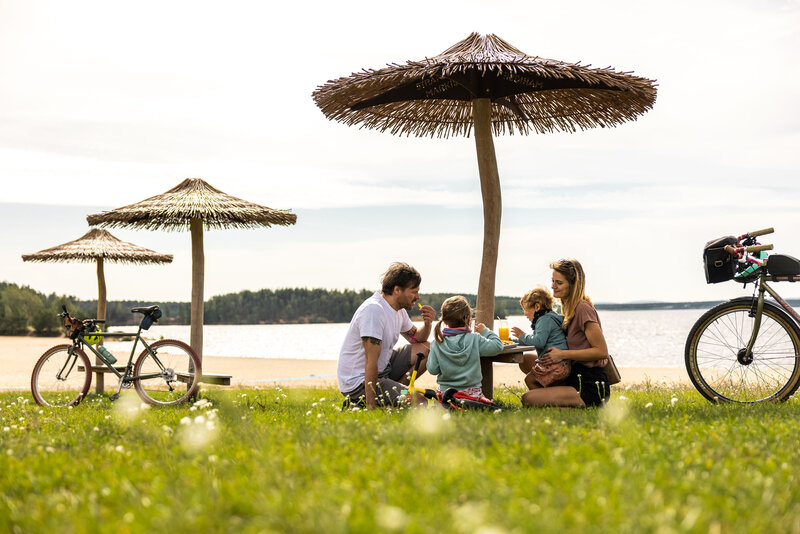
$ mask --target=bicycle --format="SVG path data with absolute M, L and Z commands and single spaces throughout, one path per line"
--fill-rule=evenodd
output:
M 47 350 L 35 364 L 31 379 L 31 388 L 35 401 L 40 405 L 63 407 L 78 405 L 87 395 L 91 385 L 93 368 L 85 349 L 89 349 L 119 380 L 119 386 L 116 393 L 110 396 L 111 401 L 117 400 L 122 389 L 134 388 L 144 402 L 155 405 L 173 405 L 181 403 L 194 396 L 198 388 L 201 375 L 201 361 L 191 347 L 181 341 L 166 339 L 149 343 L 140 335 L 162 316 L 158 305 L 153 306 L 132 308 L 132 313 L 142 313 L 143 317 L 137 332 L 101 332 L 98 325 L 105 322 L 97 319 L 80 320 L 70 316 L 64 305 L 60 314 L 72 343 L 57 345 Z M 101 338 L 118 338 L 133 337 L 133 345 L 126 365 L 115 365 L 117 359 L 101 345 L 97 345 Z M 140 341 L 144 348 L 134 363 L 133 356 Z
M 800 260 L 788 255 L 774 254 L 767 257 L 765 251 L 772 250 L 773 246 L 760 244 L 755 238 L 774 232 L 772 228 L 742 234 L 738 237 L 729 236 L 707 243 L 704 249 L 704 262 L 707 283 L 717 283 L 731 280 L 743 284 L 754 283 L 755 288 L 752 296 L 735 298 L 714 307 L 702 315 L 693 326 L 686 341 L 685 352 L 686 369 L 695 388 L 709 401 L 749 404 L 771 401 L 786 401 L 800 386 L 800 315 L 766 282 L 800 281 Z M 773 299 L 765 299 L 765 293 Z

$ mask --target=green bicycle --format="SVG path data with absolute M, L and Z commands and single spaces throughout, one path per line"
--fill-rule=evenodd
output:
M 755 238 L 775 231 L 770 228 L 745 234 L 738 237 L 728 236 L 707 243 L 703 253 L 707 283 L 717 283 L 731 280 L 746 285 L 753 282 L 755 289 L 752 296 L 736 298 L 714 307 L 701 316 L 691 329 L 685 347 L 685 363 L 690 379 L 697 390 L 709 401 L 749 404 L 771 401 L 786 401 L 800 386 L 800 316 L 767 282 L 800 281 L 800 260 L 788 255 L 773 254 L 767 257 L 765 251 L 773 249 L 772 245 L 761 245 Z M 773 299 L 765 299 L 766 293 Z
M 40 405 L 60 407 L 76 406 L 85 398 L 90 390 L 93 368 L 85 349 L 89 349 L 119 380 L 119 386 L 116 393 L 110 396 L 111 401 L 119 398 L 121 390 L 134 387 L 141 399 L 150 405 L 173 405 L 182 403 L 196 394 L 202 374 L 200 360 L 190 346 L 178 340 L 161 340 L 148 344 L 141 334 L 162 316 L 158 306 L 138 307 L 130 311 L 144 315 L 136 333 L 100 332 L 98 325 L 104 321 L 95 319 L 79 320 L 70 316 L 63 305 L 61 316 L 73 343 L 54 346 L 45 352 L 35 364 L 31 379 L 31 388 L 35 401 Z M 133 345 L 126 365 L 115 365 L 117 359 L 98 343 L 101 338 L 134 337 Z M 134 363 L 133 358 L 139 342 L 144 348 Z

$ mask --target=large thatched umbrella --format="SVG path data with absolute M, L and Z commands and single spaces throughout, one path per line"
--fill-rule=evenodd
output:
M 657 94 L 653 81 L 608 68 L 600 69 L 527 55 L 494 35 L 483 36 L 474 33 L 441 54 L 421 61 L 410 61 L 403 65 L 393 64 L 379 70 L 364 70 L 319 86 L 313 94 L 314 100 L 327 117 L 351 125 L 356 124 L 396 134 L 444 137 L 452 135 L 469 135 L 474 128 L 484 212 L 484 230 L 483 253 L 478 292 L 478 321 L 492 326 L 494 314 L 494 290 L 501 215 L 501 194 L 492 134 L 564 131 L 614 126 L 642 115 L 653 106 Z
M 173 259 L 172 255 L 158 253 L 146 248 L 120 240 L 105 230 L 97 229 L 92 229 L 83 236 L 75 240 L 31 254 L 22 255 L 23 261 L 36 262 L 66 262 L 70 261 L 85 262 L 96 262 L 97 268 L 98 290 L 97 318 L 105 321 L 106 309 L 106 288 L 104 272 L 104 262 L 111 262 L 145 264 L 171 263 Z
M 89 224 L 113 227 L 130 227 L 154 230 L 162 229 L 178 231 L 187 230 L 191 231 L 192 251 L 192 280 L 190 345 L 202 359 L 203 339 L 204 271 L 203 228 L 246 228 L 276 225 L 288 226 L 296 222 L 296 215 L 286 210 L 276 210 L 237 198 L 218 190 L 199 178 L 189 178 L 163 194 L 148 198 L 140 202 L 87 217 Z

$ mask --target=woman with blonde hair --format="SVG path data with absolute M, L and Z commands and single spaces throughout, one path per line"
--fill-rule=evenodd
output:
M 566 380 L 558 385 L 547 387 L 534 387 L 522 396 L 522 404 L 529 407 L 552 406 L 579 407 L 601 406 L 609 399 L 610 391 L 605 366 L 607 362 L 608 351 L 598 315 L 590 300 L 585 293 L 585 274 L 580 263 L 573 259 L 562 259 L 549 264 L 552 271 L 552 295 L 560 300 L 564 317 L 563 328 L 566 334 L 568 350 L 552 347 L 539 357 L 544 366 L 572 359 L 572 368 Z

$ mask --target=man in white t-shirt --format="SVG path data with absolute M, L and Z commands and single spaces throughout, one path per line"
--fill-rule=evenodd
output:
M 420 352 L 424 356 L 418 374 L 424 373 L 430 346 L 427 341 L 435 315 L 434 309 L 428 305 L 420 308 L 425 326 L 418 330 L 410 321 L 408 313 L 419 299 L 420 274 L 412 267 L 403 263 L 393 263 L 385 273 L 382 282 L 382 289 L 364 301 L 354 314 L 340 352 L 337 371 L 339 389 L 351 403 L 365 406 L 371 409 L 379 405 L 397 405 L 401 390 L 409 383 L 410 373 Z M 407 346 L 395 349 L 395 345 L 401 335 L 410 342 Z M 417 394 L 417 401 L 422 402 L 425 398 Z

